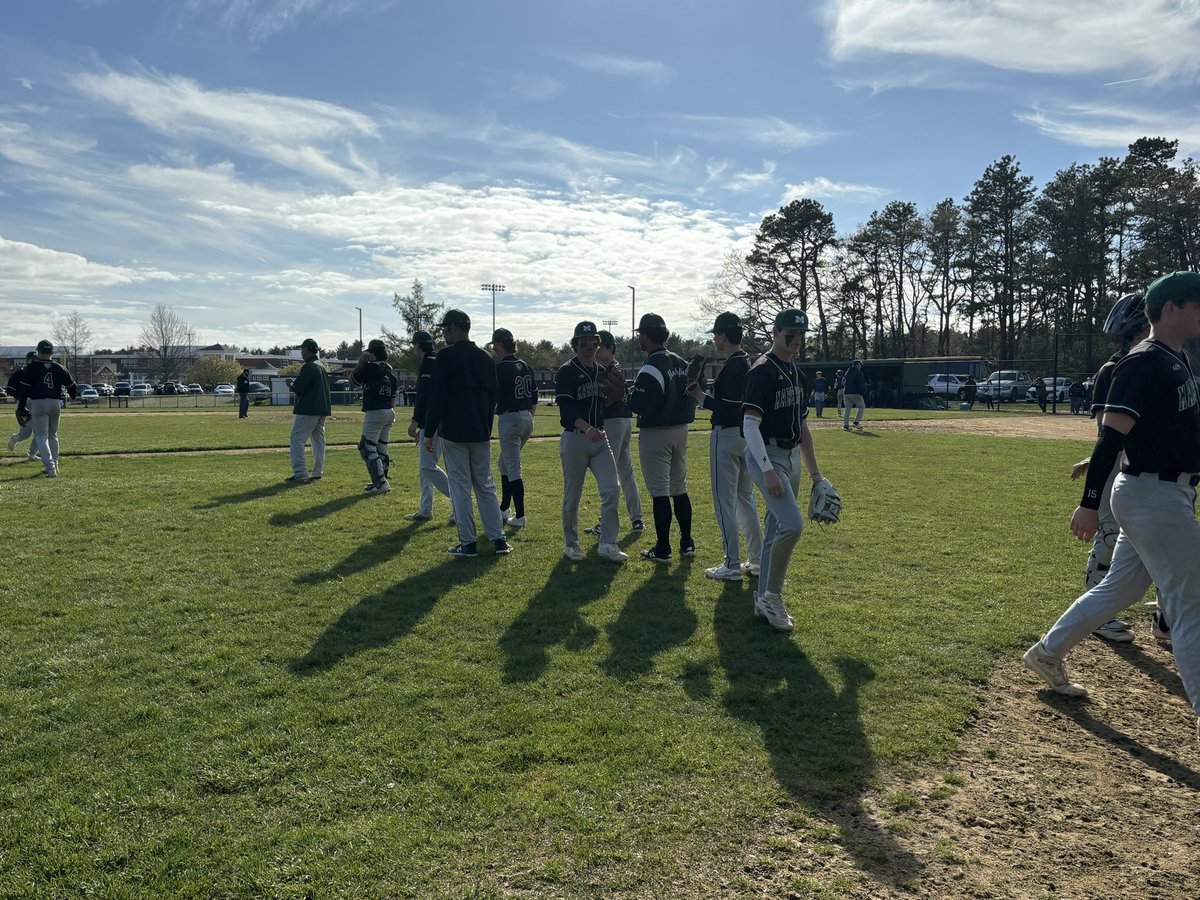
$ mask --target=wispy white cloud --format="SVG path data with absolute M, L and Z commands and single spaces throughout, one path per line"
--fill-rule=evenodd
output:
M 33 90 L 35 86 L 35 82 L 31 79 L 27 77 L 22 76 L 14 78 L 25 90 Z
M 839 199 L 854 202 L 873 202 L 892 193 L 887 189 L 875 186 L 843 182 L 835 182 L 823 176 L 818 177 L 796 184 L 786 184 L 781 202 L 782 206 L 794 200 L 803 198 L 822 199 Z
M 507 98 L 525 103 L 544 103 L 555 99 L 562 95 L 566 89 L 566 85 L 558 79 L 549 76 L 521 73 L 516 73 L 510 76 L 510 82 L 506 92 Z
M 357 10 L 375 11 L 395 4 L 395 0 L 186 0 L 186 9 L 196 16 L 214 18 L 225 27 L 233 29 L 244 29 L 253 40 L 261 40 L 288 29 L 305 20 L 338 17 Z
M 54 250 L 24 242 L 13 241 L 0 237 L 0 298 L 11 299 L 34 292 L 41 294 L 84 291 L 149 281 L 174 281 L 176 277 L 163 271 L 106 265 L 94 262 L 78 254 Z
M 1098 148 L 1122 149 L 1143 136 L 1164 136 L 1179 140 L 1181 153 L 1189 155 L 1200 152 L 1200 106 L 1179 110 L 1097 103 L 1082 103 L 1053 108 L 1043 107 L 1016 114 L 1018 120 L 1037 129 L 1045 135 L 1073 145 Z
M 595 74 L 639 79 L 660 86 L 667 84 L 675 78 L 675 72 L 671 67 L 659 61 L 622 56 L 593 53 L 576 53 L 554 52 L 558 58 L 582 70 Z
M 737 191 L 760 191 L 772 185 L 775 181 L 776 163 L 768 160 L 764 162 L 762 171 L 755 173 L 743 171 L 733 174 L 724 185 L 730 190 Z
M 1200 66 L 1195 47 L 1200 41 L 1200 5 L 1193 0 L 1019 0 L 964 2 L 959 0 L 830 0 L 826 12 L 831 25 L 831 52 L 840 59 L 871 51 L 966 60 L 1006 70 L 1059 74 L 1130 72 L 1136 77 L 1150 73 L 1159 80 L 1178 75 L 1194 76 Z
M 789 151 L 813 145 L 829 139 L 834 133 L 825 129 L 798 125 L 776 116 L 731 116 L 665 113 L 638 117 L 654 121 L 670 133 L 701 139 L 714 140 L 734 144 L 751 144 Z
M 75 86 L 86 96 L 107 103 L 160 134 L 171 139 L 204 140 L 233 151 L 249 153 L 304 174 L 353 186 L 360 185 L 376 176 L 351 154 L 349 142 L 355 137 L 378 138 L 378 128 L 370 117 L 329 103 L 251 91 L 218 91 L 206 89 L 191 79 L 148 72 L 133 74 L 110 72 L 99 74 L 81 74 L 74 79 Z M 318 145 L 336 143 L 343 159 L 335 158 L 334 152 Z

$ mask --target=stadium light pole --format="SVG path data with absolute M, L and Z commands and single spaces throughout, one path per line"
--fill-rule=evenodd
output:
M 481 290 L 486 292 L 490 291 L 492 295 L 492 328 L 494 333 L 496 326 L 496 292 L 505 292 L 505 285 L 496 283 L 488 283 L 486 284 L 481 284 Z
M 627 285 L 631 291 L 631 311 L 632 327 L 631 336 L 636 342 L 636 331 L 637 327 L 636 310 L 636 287 Z

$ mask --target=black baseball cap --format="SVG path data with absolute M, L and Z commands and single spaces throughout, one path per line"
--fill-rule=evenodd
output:
M 601 346 L 606 347 L 615 347 L 615 338 L 613 334 L 605 329 L 598 332 L 600 339 Z
M 433 338 L 430 333 L 423 331 L 418 331 L 412 336 L 413 343 L 419 344 L 428 343 L 433 344 Z
M 457 309 L 450 309 L 445 312 L 442 321 L 436 327 L 440 328 L 452 325 L 468 329 L 470 328 L 471 322 L 470 318 L 464 311 Z
M 808 317 L 801 309 L 789 308 L 778 313 L 774 321 L 774 327 L 783 331 L 796 332 L 808 332 Z
M 310 352 L 317 353 L 319 352 L 319 344 L 312 338 L 307 338 L 301 343 L 301 348 L 309 350 Z
M 375 356 L 380 361 L 386 361 L 388 354 L 385 343 L 380 339 L 373 339 L 368 343 L 367 350 Z
M 37 358 L 37 353 L 34 351 L 28 351 L 25 357 L 26 361 L 30 361 Z
M 37 345 L 37 354 L 53 353 L 54 349 L 52 342 L 46 339 L 42 339 Z
M 574 328 L 573 338 L 577 338 L 583 336 L 599 336 L 599 331 L 595 323 L 590 321 L 585 320 L 578 323 Z
M 741 321 L 739 316 L 731 312 L 723 312 L 716 317 L 714 325 L 708 333 L 724 333 L 730 330 L 741 327 Z
M 503 328 L 498 328 L 494 330 L 489 343 L 494 344 L 502 342 L 510 343 L 514 341 L 514 336 L 510 330 Z
M 645 313 L 640 320 L 638 326 L 635 330 L 639 332 L 645 331 L 654 328 L 666 328 L 666 323 L 662 316 L 652 313 Z

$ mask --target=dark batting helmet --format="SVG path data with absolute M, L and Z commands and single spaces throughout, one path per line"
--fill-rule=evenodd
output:
M 1143 293 L 1132 293 L 1122 296 L 1114 305 L 1107 316 L 1104 326 L 1104 334 L 1123 339 L 1132 339 L 1150 326 L 1145 313 L 1145 302 Z

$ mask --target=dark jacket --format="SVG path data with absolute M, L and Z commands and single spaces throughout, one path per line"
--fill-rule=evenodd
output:
M 686 391 L 688 364 L 683 358 L 661 347 L 650 353 L 637 376 L 629 398 L 629 405 L 638 416 L 638 428 L 663 427 L 692 423 L 695 418 L 696 403 Z
M 48 399 L 61 400 L 65 388 L 73 400 L 77 395 L 76 384 L 67 370 L 58 363 L 52 360 L 37 359 L 30 362 L 22 371 L 17 394 L 18 403 L 23 408 L 28 400 Z
M 430 406 L 424 425 L 427 434 L 439 434 L 444 439 L 461 443 L 474 443 L 491 440 L 498 386 L 495 362 L 489 354 L 469 340 L 463 340 L 449 345 L 438 352 L 434 361 L 433 388 Z
M 236 378 L 236 392 L 239 394 L 244 395 L 249 392 L 250 379 L 247 373 L 243 372 Z
M 295 398 L 293 413 L 297 415 L 306 415 L 327 416 L 331 414 L 331 398 L 328 378 L 325 368 L 315 361 L 305 362 L 292 387 Z
M 866 391 L 865 378 L 861 368 L 853 367 L 845 374 L 845 384 L 844 393 L 852 395 L 865 395 Z

